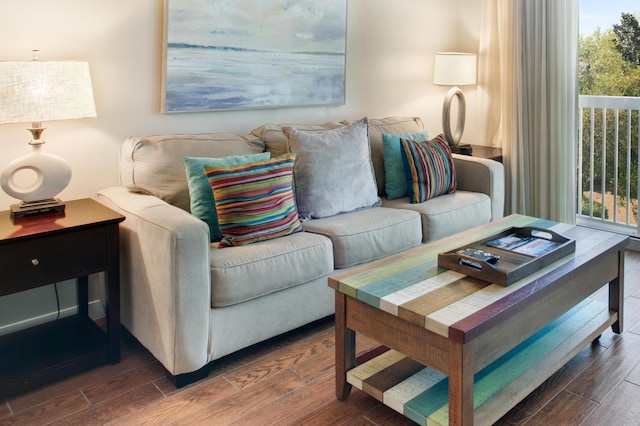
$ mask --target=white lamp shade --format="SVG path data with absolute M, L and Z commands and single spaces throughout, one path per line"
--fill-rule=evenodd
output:
M 445 52 L 438 52 L 435 57 L 434 74 L 433 83 L 437 85 L 459 86 L 464 85 L 476 85 L 476 55 L 471 53 Z
M 34 61 L 10 62 L 0 62 L 0 124 L 31 122 L 37 122 L 88 117 L 96 117 L 96 112 L 88 63 L 77 61 Z

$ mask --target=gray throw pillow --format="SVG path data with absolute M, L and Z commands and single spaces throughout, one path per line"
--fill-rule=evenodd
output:
M 381 201 L 377 193 L 377 187 L 371 161 L 367 119 L 364 118 L 346 126 L 328 130 L 307 132 L 288 127 L 282 130 L 288 138 L 288 146 L 290 151 L 297 154 L 294 169 L 294 182 L 297 207 L 302 220 L 326 217 L 380 205 Z

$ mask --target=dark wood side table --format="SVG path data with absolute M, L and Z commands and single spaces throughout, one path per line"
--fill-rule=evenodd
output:
M 9 210 L 0 212 L 0 296 L 6 295 L 70 279 L 77 279 L 78 310 L 77 314 L 0 337 L 0 395 L 13 394 L 76 373 L 105 362 L 117 363 L 120 359 L 119 242 L 119 224 L 125 217 L 91 199 L 67 201 L 65 212 L 44 214 L 11 220 Z M 106 332 L 88 317 L 88 275 L 105 271 L 106 292 Z
M 471 156 L 491 159 L 502 163 L 503 159 L 502 154 L 502 149 L 498 147 L 487 146 L 479 145 L 471 145 L 472 149 Z

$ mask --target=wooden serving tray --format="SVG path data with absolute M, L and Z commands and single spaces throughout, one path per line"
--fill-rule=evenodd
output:
M 447 269 L 453 270 L 478 279 L 500 285 L 507 286 L 575 251 L 575 240 L 563 236 L 548 229 L 533 227 L 512 227 L 486 238 L 450 251 L 438 254 L 438 266 Z M 499 256 L 499 260 L 492 264 L 486 261 L 459 252 L 466 249 L 473 249 Z

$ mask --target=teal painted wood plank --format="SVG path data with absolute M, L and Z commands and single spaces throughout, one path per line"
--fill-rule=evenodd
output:
M 446 378 L 431 388 L 407 403 L 405 406 L 403 415 L 415 422 L 422 425 L 427 425 L 427 419 L 432 420 L 431 416 L 446 406 L 447 408 L 447 417 L 443 425 L 448 424 L 448 378 Z
M 422 367 L 422 370 L 402 381 L 393 387 L 387 390 L 383 394 L 383 403 L 398 412 L 403 414 L 405 404 L 410 400 L 421 394 L 434 386 L 447 377 L 438 371 Z
M 549 229 L 559 224 L 559 222 L 543 219 L 538 219 L 526 226 L 528 226 L 537 227 L 545 229 Z
M 477 374 L 473 381 L 477 383 L 474 388 L 474 408 L 485 402 L 498 391 L 536 364 L 539 360 L 546 356 L 577 331 L 606 308 L 604 304 L 594 301 L 585 301 L 555 321 Z
M 479 407 L 500 390 L 533 366 L 541 359 L 546 356 L 568 338 L 600 313 L 607 309 L 605 304 L 595 301 L 585 301 L 566 313 L 512 350 L 476 374 L 474 378 L 474 408 Z M 439 383 L 406 403 L 404 409 L 404 415 L 419 424 L 427 424 L 427 419 L 438 424 L 448 424 L 448 378 Z
M 369 304 L 376 307 L 380 307 L 380 299 L 388 295 L 404 289 L 424 280 L 431 278 L 445 271 L 437 266 L 437 259 L 432 259 L 415 267 L 385 278 L 361 288 L 357 290 L 357 298 L 365 303 Z

